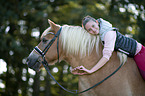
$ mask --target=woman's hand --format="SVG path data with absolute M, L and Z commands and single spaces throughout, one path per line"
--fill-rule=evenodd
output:
M 84 67 L 85 66 L 79 66 L 71 70 L 71 73 L 77 75 L 78 75 L 91 74 L 92 72 Z

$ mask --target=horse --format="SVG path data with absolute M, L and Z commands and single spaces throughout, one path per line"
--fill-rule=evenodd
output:
M 50 25 L 42 34 L 40 40 L 41 38 L 41 42 L 37 45 L 37 49 L 44 50 L 47 45 L 58 31 L 60 31 L 59 38 L 56 37 L 56 38 L 47 51 L 44 55 L 45 59 L 49 64 L 49 65 L 53 65 L 58 61 L 58 57 L 59 57 L 59 61 L 65 60 L 64 61 L 68 62 L 72 68 L 82 65 L 86 67 L 87 69 L 91 69 L 97 62 L 102 56 L 102 54 L 103 46 L 99 40 L 99 37 L 89 34 L 86 30 L 79 26 L 64 25 L 62 26 L 56 24 L 50 20 L 48 20 Z M 127 58 L 127 59 L 126 63 L 122 66 L 120 70 L 118 71 L 112 76 L 101 84 L 88 91 L 81 94 L 79 95 L 84 96 L 145 96 L 145 82 L 142 78 L 140 74 L 136 64 L 133 58 Z M 117 69 L 120 64 L 120 60 L 117 56 L 117 52 L 115 51 L 114 50 L 110 59 L 107 63 L 107 64 L 97 71 L 92 74 L 79 76 L 79 82 L 78 80 L 79 87 L 79 91 L 82 91 L 94 85 L 98 82 L 99 82 L 105 78 Z M 42 63 L 43 59 L 40 55 L 41 52 L 39 52 L 34 49 L 29 55 L 27 60 L 28 66 L 35 66 L 34 70 L 39 71 L 42 66 L 43 68 L 41 61 Z

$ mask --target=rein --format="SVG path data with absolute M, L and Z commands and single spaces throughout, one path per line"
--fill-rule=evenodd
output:
M 37 46 L 34 48 L 36 52 L 37 52 L 41 55 L 43 59 L 42 63 L 45 68 L 47 72 L 54 81 L 64 90 L 70 93 L 75 94 L 80 94 L 90 90 L 91 89 L 99 85 L 104 82 L 104 81 L 108 79 L 113 75 L 123 66 L 125 62 L 122 62 L 118 68 L 112 73 L 104 79 L 101 81 L 97 83 L 91 87 L 84 90 L 85 91 L 78 92 L 78 90 L 71 90 L 71 91 L 65 88 L 55 80 L 55 79 L 50 72 L 49 67 L 48 69 L 48 64 L 45 58 L 45 55 L 48 50 L 56 39 L 58 36 L 57 43 L 57 47 L 58 61 L 59 63 L 59 36 L 62 28 L 62 26 L 56 34 L 49 32 L 49 34 L 51 34 L 55 35 L 48 44 L 42 52 Z
M 124 64 L 125 63 L 121 63 L 119 67 L 111 74 L 101 81 L 97 83 L 91 87 L 80 92 L 77 91 L 79 90 L 73 90 L 71 91 L 65 88 L 57 82 L 50 72 L 50 71 L 47 65 L 47 61 L 46 64 L 44 62 L 43 64 L 45 68 L 47 71 L 47 72 L 54 81 L 64 90 L 70 93 L 75 94 L 79 94 L 89 91 L 91 89 L 92 89 L 97 86 L 104 82 L 104 81 L 108 79 L 116 73 Z

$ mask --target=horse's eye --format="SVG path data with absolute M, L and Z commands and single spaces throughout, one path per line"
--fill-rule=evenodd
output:
M 44 38 L 42 40 L 43 43 L 46 43 L 48 40 Z

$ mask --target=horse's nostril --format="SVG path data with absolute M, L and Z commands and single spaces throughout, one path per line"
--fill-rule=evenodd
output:
M 31 65 L 31 59 L 29 57 L 26 59 L 26 63 L 28 66 Z
M 41 62 L 41 58 L 37 58 L 39 59 L 36 61 Z
M 27 58 L 26 61 L 27 63 L 29 60 L 29 58 Z
M 26 61 L 27 63 L 29 60 L 29 58 L 27 58 Z

